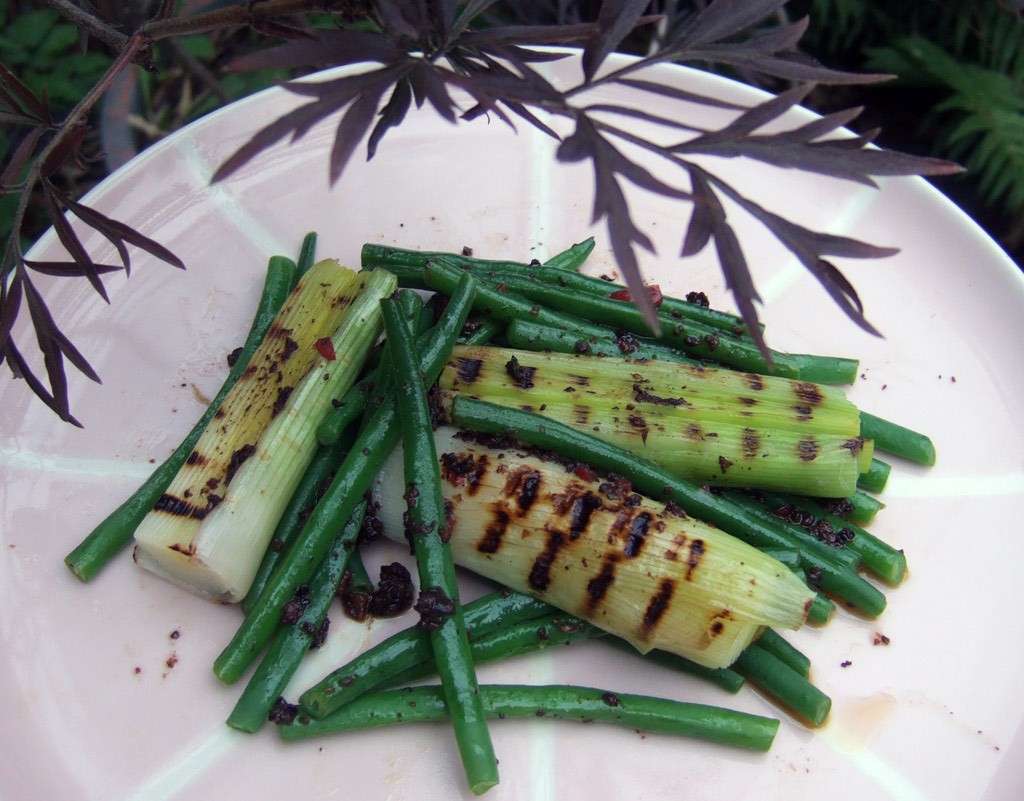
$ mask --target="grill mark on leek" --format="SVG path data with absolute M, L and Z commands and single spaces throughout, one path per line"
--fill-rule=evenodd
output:
M 806 439 L 798 442 L 796 448 L 799 459 L 804 462 L 809 462 L 813 461 L 818 457 L 820 450 L 818 443 L 813 439 Z
M 676 582 L 667 578 L 661 581 L 658 591 L 653 595 L 643 615 L 641 626 L 641 634 L 644 639 L 650 639 L 657 626 L 670 606 L 676 587 Z
M 691 541 L 688 549 L 687 568 L 685 576 L 687 581 L 692 581 L 694 574 L 699 568 L 705 552 L 705 542 L 699 538 Z
M 798 381 L 793 383 L 793 387 L 794 393 L 800 402 L 814 407 L 824 404 L 824 397 L 819 387 L 814 383 L 803 381 Z
M 616 565 L 619 560 L 617 555 L 608 553 L 602 563 L 599 573 L 587 583 L 587 609 L 592 612 L 599 607 L 616 577 Z
M 623 547 L 623 555 L 628 558 L 633 558 L 639 555 L 645 543 L 652 520 L 651 514 L 645 511 L 635 516 L 631 522 L 629 528 L 629 532 L 625 540 Z
M 501 548 L 504 536 L 511 518 L 503 504 L 497 503 L 493 507 L 491 522 L 485 527 L 484 535 L 478 542 L 476 547 L 479 552 L 487 554 L 496 554 Z
M 592 515 L 595 510 L 603 508 L 603 503 L 599 496 L 589 491 L 574 500 L 570 516 L 570 528 L 569 535 L 571 540 L 576 540 L 584 533 L 589 525 Z
M 559 552 L 565 544 L 565 537 L 560 531 L 550 530 L 548 536 L 544 550 L 535 558 L 527 579 L 530 587 L 539 592 L 545 592 L 551 586 L 551 568 L 555 561 Z
M 456 372 L 458 379 L 462 382 L 468 384 L 472 384 L 478 379 L 484 363 L 481 359 L 464 357 L 460 357 L 455 360 Z

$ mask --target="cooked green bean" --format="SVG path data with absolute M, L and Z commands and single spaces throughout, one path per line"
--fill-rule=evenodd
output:
M 923 434 L 863 411 L 861 411 L 861 437 L 874 441 L 876 450 L 901 457 L 922 465 L 931 466 L 935 464 L 936 454 L 934 445 L 929 437 Z
M 883 491 L 886 485 L 892 469 L 890 464 L 877 458 L 873 458 L 868 470 L 860 474 L 857 484 L 858 488 L 870 492 L 878 493 Z
M 300 696 L 299 703 L 304 712 L 314 717 L 323 717 L 367 692 L 389 685 L 395 675 L 432 661 L 433 657 L 428 632 L 418 628 L 409 628 L 394 635 L 355 657 L 345 665 L 332 672 Z M 480 639 L 495 631 L 553 612 L 550 605 L 526 595 L 510 591 L 497 591 L 464 605 L 464 619 L 472 641 Z
M 831 699 L 802 675 L 772 653 L 755 643 L 743 651 L 733 668 L 745 676 L 747 681 L 759 688 L 782 705 L 813 725 L 820 726 L 825 722 L 831 708 Z
M 236 729 L 249 732 L 258 730 L 285 689 L 301 662 L 318 638 L 322 636 L 327 614 L 346 569 L 350 556 L 356 545 L 366 508 L 364 501 L 357 508 L 342 530 L 308 584 L 300 601 L 306 605 L 298 618 L 279 628 L 267 652 L 254 672 L 227 720 L 228 725 Z
M 511 346 L 522 350 L 545 351 L 612 357 L 639 361 L 657 359 L 698 366 L 701 362 L 680 352 L 657 345 L 643 338 L 625 338 L 609 330 L 585 332 L 561 328 L 526 319 L 512 319 L 506 327 L 506 338 Z
M 636 730 L 687 736 L 735 747 L 766 751 L 770 748 L 779 725 L 778 720 L 710 706 L 583 687 L 551 686 L 482 685 L 480 689 L 485 711 L 489 718 L 543 717 L 615 724 Z M 448 712 L 441 687 L 416 687 L 372 693 L 318 721 L 299 714 L 292 724 L 279 726 L 281 738 L 289 741 L 327 734 L 391 724 L 446 720 Z
M 468 784 L 476 795 L 499 783 L 497 763 L 480 696 L 473 657 L 470 651 L 454 563 L 447 543 L 445 512 L 440 473 L 426 391 L 420 373 L 414 338 L 403 323 L 397 302 L 384 299 L 381 303 L 402 431 L 407 530 L 415 555 L 420 584 L 420 595 L 416 607 L 420 613 L 420 625 L 429 631 L 435 664 L 441 683 Z M 448 340 L 448 353 L 456 342 L 456 331 Z
M 253 353 L 264 337 L 278 311 L 293 289 L 296 278 L 296 264 L 288 258 L 275 256 L 269 262 L 261 295 L 247 338 L 221 389 L 177 449 L 153 472 L 143 485 L 106 518 L 73 550 L 65 558 L 65 565 L 82 581 L 89 582 L 119 553 L 130 543 L 141 521 L 152 509 L 194 449 L 196 443 L 219 408 L 228 392 L 245 369 Z
M 811 664 L 810 658 L 782 637 L 778 632 L 771 628 L 766 628 L 756 642 L 760 648 L 772 654 L 805 678 L 809 675 Z
M 698 664 L 682 656 L 658 649 L 654 649 L 642 655 L 643 659 L 652 663 L 705 680 L 730 693 L 737 693 L 744 683 L 742 676 L 730 668 L 708 668 Z M 622 651 L 635 655 L 640 655 L 634 646 L 618 637 L 607 637 L 603 641 Z
M 370 425 L 364 427 L 316 508 L 258 600 L 233 638 L 214 662 L 214 672 L 223 682 L 232 683 L 238 679 L 273 635 L 282 606 L 293 596 L 298 586 L 306 581 L 323 558 L 339 528 L 349 518 L 399 438 L 396 403 L 392 396 L 378 408 Z M 443 365 L 444 343 L 449 333 L 460 331 L 472 302 L 476 281 L 467 276 L 453 297 L 421 355 L 420 365 L 428 380 L 434 381 Z

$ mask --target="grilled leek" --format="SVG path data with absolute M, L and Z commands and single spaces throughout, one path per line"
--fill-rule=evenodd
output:
M 139 565 L 199 595 L 223 602 L 236 602 L 245 595 L 285 504 L 316 448 L 315 429 L 331 401 L 350 386 L 381 329 L 379 300 L 394 290 L 394 278 L 387 272 L 356 273 L 329 259 L 315 264 L 298 285 L 234 390 L 227 397 L 176 478 L 136 531 L 134 558 Z
M 728 666 L 765 626 L 795 629 L 803 624 L 814 593 L 783 564 L 713 527 L 614 485 L 567 471 L 558 461 L 512 448 L 496 449 L 447 427 L 436 432 L 445 496 L 452 513 L 450 545 L 456 563 L 502 584 L 537 597 L 629 641 L 642 653 L 657 647 L 711 668 Z M 375 485 L 386 536 L 403 540 L 402 501 L 404 487 L 401 452 L 391 455 Z
M 650 459 L 683 478 L 715 486 L 770 489 L 823 497 L 847 497 L 855 492 L 859 474 L 871 463 L 873 444 L 860 438 L 860 413 L 839 389 L 800 381 L 659 361 L 641 362 L 605 357 L 461 346 L 455 349 L 440 379 L 441 389 L 533 411 L 560 422 L 586 429 L 599 438 Z

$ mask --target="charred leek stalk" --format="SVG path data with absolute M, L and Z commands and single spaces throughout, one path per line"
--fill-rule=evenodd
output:
M 650 459 L 683 478 L 710 485 L 782 490 L 820 497 L 847 497 L 855 492 L 859 474 L 869 465 L 874 448 L 860 437 L 859 410 L 836 388 L 800 381 L 659 361 L 641 362 L 605 357 L 461 346 L 456 348 L 439 381 L 443 390 L 528 409 L 555 420 L 593 432 L 599 438 Z
M 245 595 L 282 511 L 316 448 L 316 428 L 334 397 L 350 387 L 380 329 L 379 299 L 394 290 L 394 278 L 387 272 L 355 273 L 330 260 L 317 263 L 296 288 L 236 389 L 230 393 L 178 476 L 136 531 L 134 558 L 139 565 L 202 596 L 225 602 L 236 602 Z
M 459 436 L 455 429 L 441 428 L 436 434 L 446 500 L 450 503 L 453 521 L 449 543 L 456 563 L 504 585 L 535 596 L 629 641 L 643 653 L 657 647 L 711 668 L 728 667 L 765 626 L 796 629 L 803 624 L 814 593 L 784 565 L 719 530 L 637 494 L 617 492 L 616 486 L 570 472 L 555 460 L 510 449 L 497 450 Z M 404 487 L 401 452 L 391 456 L 378 478 L 377 491 L 386 535 L 403 541 L 401 512 Z

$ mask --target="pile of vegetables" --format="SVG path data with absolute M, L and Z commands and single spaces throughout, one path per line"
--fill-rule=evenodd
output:
M 827 623 L 838 602 L 874 618 L 887 603 L 877 581 L 896 586 L 907 572 L 905 555 L 867 532 L 891 466 L 881 453 L 931 465 L 936 455 L 927 437 L 857 409 L 837 386 L 857 375 L 856 360 L 761 351 L 736 317 L 711 309 L 701 294 L 673 299 L 650 287 L 659 314 L 655 332 L 620 286 L 578 272 L 595 244 L 589 239 L 540 265 L 365 245 L 359 272 L 315 257 L 316 236 L 308 235 L 297 260 L 271 258 L 257 315 L 223 388 L 185 441 L 142 487 L 66 557 L 69 568 L 85 582 L 128 547 L 140 566 L 203 597 L 238 605 L 245 617 L 213 666 L 225 684 L 237 683 L 254 667 L 227 724 L 251 733 L 272 719 L 285 741 L 397 722 L 450 719 L 470 789 L 480 794 L 499 781 L 488 720 L 538 714 L 684 735 L 757 750 L 769 749 L 780 721 L 723 709 L 585 687 L 480 686 L 476 666 L 553 646 L 597 638 L 736 692 L 748 681 L 811 726 L 825 722 L 831 701 L 809 681 L 810 662 L 777 631 Z M 409 547 L 415 558 L 417 623 L 334 670 L 291 702 L 282 697 L 301 659 L 325 637 L 328 612 L 338 597 L 362 614 L 375 589 L 362 562 L 362 546 L 376 529 Z M 455 565 L 492 581 L 495 591 L 463 604 Z

